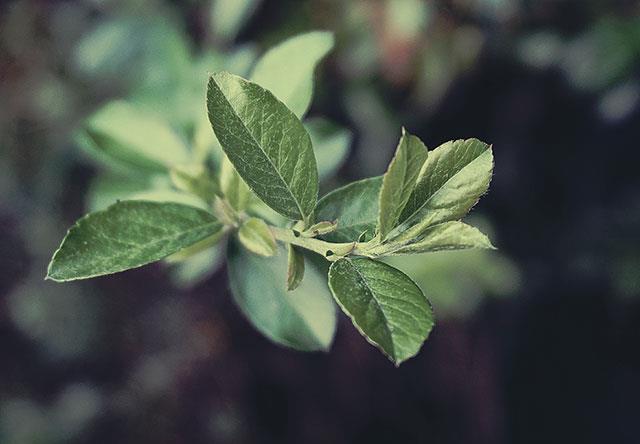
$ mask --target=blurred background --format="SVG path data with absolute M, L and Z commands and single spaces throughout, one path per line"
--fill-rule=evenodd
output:
M 640 5 L 637 1 L 559 0 L 213 0 L 99 0 L 67 1 L 19 0 L 0 3 L 0 429 L 1 444 L 58 443 L 632 443 L 640 442 L 640 154 Z M 126 98 L 163 112 L 181 127 L 192 109 L 204 113 L 204 86 L 208 72 L 231 66 L 239 72 L 248 70 L 259 53 L 288 37 L 314 28 L 335 31 L 337 45 L 319 68 L 310 116 L 323 115 L 352 131 L 350 150 L 326 190 L 351 180 L 382 174 L 395 148 L 403 124 L 432 148 L 449 139 L 475 137 L 494 144 L 496 168 L 490 192 L 474 210 L 472 222 L 488 230 L 499 251 L 438 253 L 396 263 L 417 280 L 434 305 L 438 323 L 419 355 L 396 369 L 341 316 L 330 353 L 300 353 L 270 343 L 249 324 L 230 299 L 224 263 L 213 257 L 203 258 L 205 271 L 154 265 L 112 276 L 63 285 L 43 280 L 49 258 L 70 225 L 108 192 L 98 166 L 84 155 L 71 133 L 110 99 Z

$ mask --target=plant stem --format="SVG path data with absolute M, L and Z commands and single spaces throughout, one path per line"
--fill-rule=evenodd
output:
M 314 238 L 303 237 L 295 234 L 293 230 L 270 226 L 270 228 L 276 240 L 298 246 L 314 252 L 321 255 L 330 261 L 335 261 L 348 255 L 354 255 L 369 256 L 363 246 L 366 244 L 360 244 L 356 242 L 340 243 L 333 243 Z

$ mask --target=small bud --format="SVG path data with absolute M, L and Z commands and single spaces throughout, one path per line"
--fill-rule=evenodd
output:
M 324 221 L 316 223 L 300 234 L 304 237 L 311 238 L 330 233 L 337 229 L 337 222 L 333 221 Z

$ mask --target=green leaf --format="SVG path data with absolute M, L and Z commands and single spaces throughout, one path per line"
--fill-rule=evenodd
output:
M 117 203 L 102 211 L 90 214 L 80 219 L 68 232 L 49 265 L 47 278 L 57 281 L 66 281 L 89 278 L 114 273 L 141 266 L 164 258 L 222 230 L 223 226 L 209 213 L 200 209 L 180 204 L 142 201 L 126 201 Z
M 211 20 L 213 24 L 213 31 L 218 38 L 224 41 L 228 41 L 233 40 L 241 28 L 257 8 L 261 0 L 214 0 L 211 6 Z
M 328 350 L 332 342 L 336 326 L 336 312 L 324 277 L 312 266 L 307 266 L 305 279 L 295 291 L 286 291 L 285 278 L 287 271 L 287 263 L 286 250 L 281 246 L 276 257 L 266 258 L 252 254 L 240 247 L 236 242 L 230 242 L 228 253 L 228 271 L 230 284 L 234 299 L 244 314 L 257 329 L 269 339 L 279 344 L 305 351 Z
M 91 182 L 85 198 L 85 207 L 91 212 L 102 210 L 115 203 L 120 200 L 127 200 L 130 196 L 147 191 L 153 186 L 148 182 L 143 180 L 134 180 L 126 176 L 110 174 L 99 174 L 93 178 Z
M 256 254 L 264 256 L 272 256 L 276 254 L 277 250 L 277 245 L 274 237 L 267 224 L 261 219 L 253 217 L 246 220 L 241 226 L 238 233 L 238 238 L 245 248 Z
M 243 211 L 247 206 L 251 197 L 251 191 L 239 175 L 231 163 L 225 155 L 222 155 L 219 180 L 222 193 L 231 206 L 238 211 Z
M 347 129 L 339 126 L 323 118 L 311 118 L 305 120 L 304 125 L 310 136 L 316 157 L 320 182 L 333 176 L 346 160 L 352 139 L 352 133 Z
M 395 154 L 384 176 L 379 198 L 379 215 L 378 230 L 381 240 L 385 240 L 390 231 L 396 226 L 402 212 L 416 186 L 416 180 L 421 169 L 428 157 L 428 150 L 419 138 L 410 134 L 403 128 L 401 137 Z
M 414 232 L 413 228 L 408 230 L 392 241 L 382 253 L 386 255 L 392 254 L 396 255 L 401 254 L 413 254 L 431 252 L 445 250 L 458 250 L 478 248 L 483 249 L 495 249 L 486 235 L 476 228 L 459 221 L 450 221 L 431 226 L 419 233 Z M 386 248 L 383 244 L 382 249 Z
M 139 169 L 155 172 L 165 172 L 173 165 L 189 162 L 189 152 L 183 141 L 165 121 L 124 101 L 115 101 L 106 105 L 88 119 L 83 130 L 79 131 L 76 138 L 82 147 L 97 160 L 101 161 L 109 166 L 115 163 L 117 168 L 130 168 L 139 173 Z
M 269 206 L 283 215 L 295 219 L 307 219 L 315 207 L 318 191 L 318 177 L 315 159 L 309 136 L 297 117 L 268 91 L 255 84 L 225 72 L 212 74 L 208 86 L 207 101 L 210 120 L 215 133 L 229 159 L 249 187 Z
M 311 102 L 313 91 L 313 79 L 316 66 L 326 55 L 333 48 L 334 42 L 333 34 L 329 32 L 314 31 L 290 38 L 269 50 L 259 59 L 254 69 L 251 80 L 271 92 L 288 106 L 298 117 L 302 117 L 306 112 Z
M 401 225 L 392 233 L 395 235 L 418 223 L 423 227 L 434 225 L 442 222 L 460 219 L 473 207 L 482 194 L 486 192 L 491 178 L 493 167 L 493 160 L 492 151 L 490 146 L 476 139 L 450 141 L 430 152 L 428 158 L 421 171 L 417 180 L 417 185 L 405 207 L 400 218 Z
M 299 287 L 304 277 L 305 269 L 305 261 L 303 253 L 296 247 L 290 244 L 288 246 L 288 257 L 287 280 L 287 290 L 292 291 Z
M 179 165 L 171 169 L 170 176 L 171 180 L 175 187 L 181 191 L 187 192 L 199 197 L 205 202 L 211 203 L 219 190 L 218 184 L 204 165 L 200 164 Z
M 183 289 L 189 289 L 203 282 L 217 271 L 224 264 L 224 250 L 223 245 L 219 244 L 199 252 L 179 262 L 169 264 L 170 268 L 169 272 L 173 283 L 176 287 Z
M 358 240 L 361 235 L 366 232 L 365 239 L 371 239 L 374 235 L 378 217 L 378 198 L 382 182 L 382 175 L 350 183 L 329 193 L 319 200 L 314 214 L 316 221 L 336 221 L 337 228 L 334 232 L 321 236 L 322 239 L 332 242 L 350 242 Z
M 387 264 L 366 258 L 345 258 L 332 263 L 329 272 L 329 286 L 336 300 L 342 309 L 352 320 L 355 326 L 368 341 L 382 350 L 385 355 L 397 365 L 417 354 L 435 324 L 431 305 L 418 286 L 405 274 Z

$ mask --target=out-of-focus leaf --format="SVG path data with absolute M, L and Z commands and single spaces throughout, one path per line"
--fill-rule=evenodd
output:
M 463 319 L 467 317 L 488 297 L 506 297 L 514 295 L 520 286 L 520 273 L 516 265 L 505 256 L 496 251 L 486 250 L 466 250 L 464 251 L 441 251 L 436 254 L 432 253 L 386 257 L 384 260 L 411 276 L 422 288 L 428 288 L 431 300 L 441 318 L 454 318 Z
M 189 162 L 189 151 L 182 140 L 167 123 L 153 115 L 146 113 L 124 101 L 115 101 L 106 105 L 88 119 L 80 133 L 82 142 L 81 146 L 90 154 L 99 159 L 108 163 L 113 162 L 133 168 L 156 172 L 165 172 L 174 165 Z
M 123 65 L 137 55 L 140 48 L 132 43 L 137 41 L 140 37 L 139 32 L 131 21 L 125 20 L 111 20 L 99 24 L 96 28 L 81 39 L 76 49 L 75 58 L 75 64 L 81 71 L 92 76 L 109 74 L 114 76 Z
M 309 136 L 301 123 L 291 111 L 268 91 L 258 85 L 226 72 L 212 74 L 209 83 L 207 98 L 209 117 L 217 137 L 231 163 L 250 188 L 271 208 L 292 219 L 307 219 L 315 207 L 318 191 L 318 178 L 315 158 Z
M 214 35 L 224 41 L 230 41 L 234 39 L 242 27 L 255 11 L 261 2 L 261 0 L 213 0 L 211 8 L 211 18 Z
M 193 287 L 203 282 L 219 270 L 224 261 L 224 248 L 218 245 L 199 252 L 179 262 L 171 263 L 170 275 L 173 283 L 179 288 L 188 289 Z
M 248 218 L 241 226 L 238 232 L 238 238 L 243 246 L 253 253 L 267 257 L 275 255 L 277 251 L 277 244 L 275 239 L 267 224 L 262 219 L 256 218 Z
M 427 159 L 428 151 L 426 147 L 419 138 L 408 133 L 402 128 L 402 135 L 395 154 L 384 176 L 379 198 L 378 232 L 381 240 L 385 239 L 389 232 L 396 226 L 405 207 L 416 186 L 416 181 L 423 165 Z
M 337 221 L 337 227 L 335 231 L 321 236 L 322 239 L 333 242 L 350 242 L 358 240 L 362 234 L 366 233 L 363 240 L 370 240 L 375 233 L 378 216 L 378 198 L 382 182 L 382 175 L 350 183 L 327 194 L 319 200 L 314 214 L 316 221 Z
M 303 116 L 309 108 L 313 93 L 313 77 L 316 66 L 332 48 L 334 44 L 333 34 L 329 32 L 315 31 L 293 37 L 272 48 L 259 59 L 254 69 L 251 80 L 271 92 L 299 117 Z
M 120 200 L 126 200 L 131 196 L 148 191 L 152 186 L 150 181 L 141 180 L 137 181 L 129 177 L 111 174 L 100 174 L 93 179 L 87 192 L 85 200 L 85 207 L 91 212 L 102 210 L 115 203 Z
M 182 191 L 196 195 L 205 202 L 212 202 L 220 189 L 216 180 L 202 164 L 190 164 L 188 165 L 180 165 L 171 169 L 170 174 L 171 180 L 175 187 Z
M 149 18 L 116 17 L 99 23 L 95 28 L 81 39 L 76 49 L 74 60 L 76 68 L 84 75 L 94 80 L 124 81 L 137 89 L 146 90 L 169 86 L 176 83 L 189 65 L 191 52 L 184 34 L 175 23 Z M 128 76 L 122 76 L 122 72 L 127 72 Z
M 236 242 L 230 242 L 228 252 L 228 269 L 230 284 L 235 301 L 248 319 L 261 333 L 271 340 L 279 344 L 305 351 L 328 350 L 332 342 L 336 326 L 336 313 L 325 278 L 311 265 L 306 268 L 305 277 L 300 286 L 291 292 L 286 290 L 287 260 L 286 250 L 281 246 L 276 257 L 266 258 L 252 254 L 239 246 Z
M 219 180 L 222 193 L 231 206 L 238 211 L 243 211 L 247 206 L 252 196 L 249 188 L 239 175 L 227 157 L 224 154 L 221 163 Z
M 400 271 L 384 263 L 366 258 L 345 258 L 332 263 L 329 272 L 329 285 L 334 297 L 342 309 L 352 320 L 354 325 L 369 342 L 376 346 L 392 361 L 397 365 L 414 356 L 427 338 L 434 324 L 434 316 L 429 302 L 420 289 L 410 278 Z
M 222 230 L 223 227 L 212 214 L 197 208 L 180 204 L 143 201 L 125 201 L 113 205 L 105 210 L 87 215 L 76 222 L 67 234 L 49 264 L 47 278 L 57 281 L 66 281 L 89 278 L 114 273 L 141 266 L 164 258 Z
M 352 139 L 352 133 L 347 129 L 339 126 L 323 118 L 311 118 L 304 121 L 304 125 L 310 136 L 313 146 L 317 162 L 319 178 L 321 181 L 329 178 L 335 174 L 337 170 L 341 167 L 346 159 Z
M 287 280 L 287 290 L 292 291 L 298 288 L 304 277 L 305 269 L 305 261 L 303 253 L 296 247 L 290 244 L 288 246 L 288 257 Z

